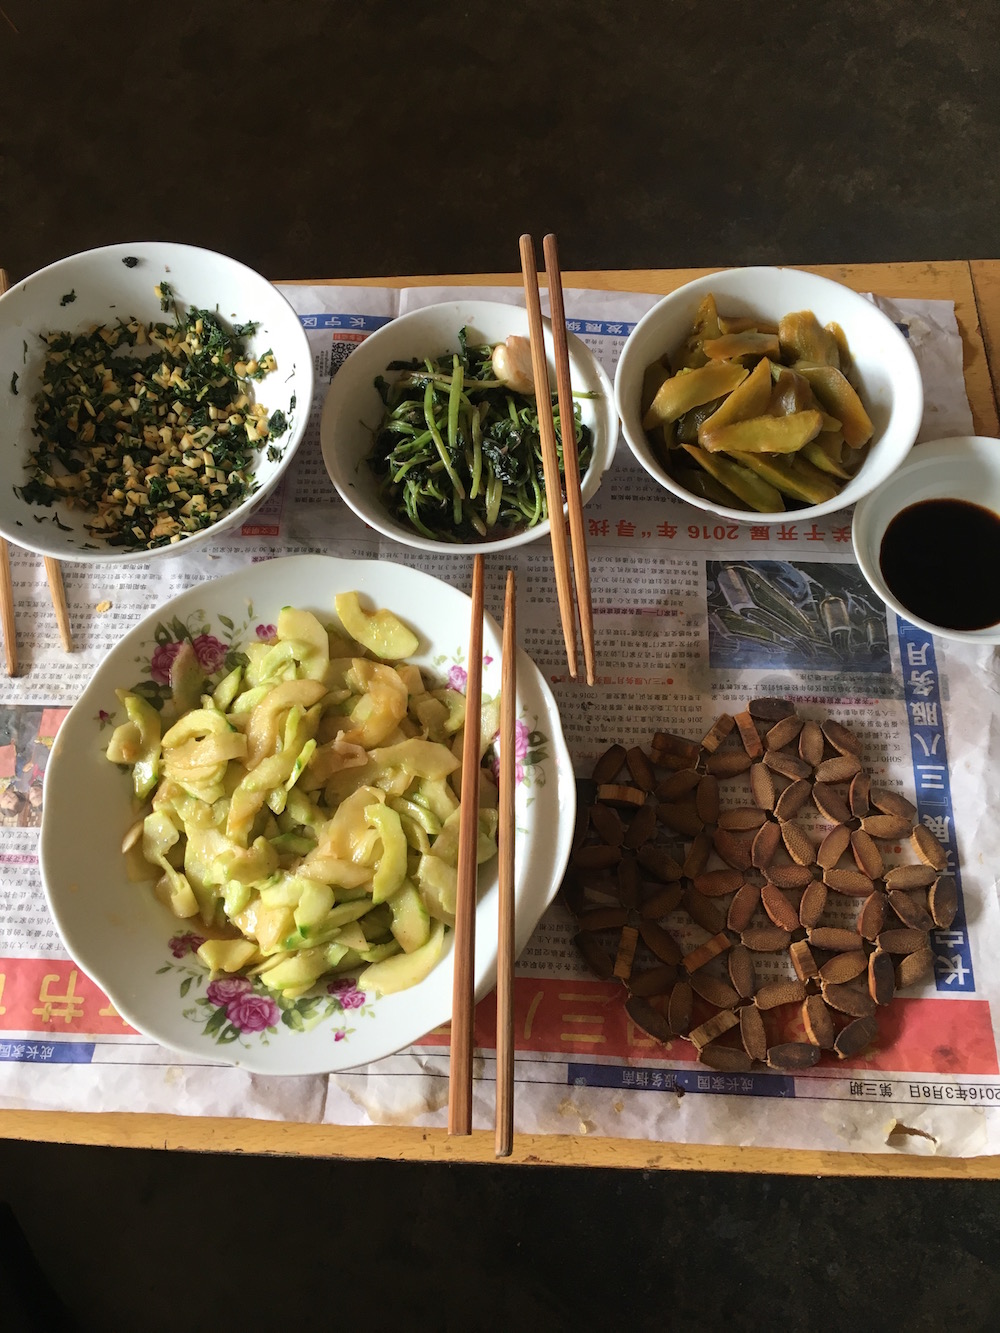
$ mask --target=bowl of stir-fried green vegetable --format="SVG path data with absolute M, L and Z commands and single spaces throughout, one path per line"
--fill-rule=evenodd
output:
M 0 495 L 0 534 L 26 548 L 64 560 L 120 563 L 183 550 L 242 522 L 282 476 L 304 432 L 312 395 L 313 369 L 308 340 L 292 307 L 269 281 L 234 259 L 192 246 L 160 242 L 138 242 L 99 248 L 61 260 L 18 283 L 0 299 L 0 425 L 7 463 Z
M 426 306 L 400 316 L 365 340 L 335 375 L 324 408 L 321 429 L 323 456 L 331 479 L 348 506 L 374 529 L 404 544 L 426 550 L 468 552 L 484 548 L 505 549 L 532 541 L 549 532 L 535 396 L 529 373 L 525 379 L 527 316 L 524 308 L 496 301 L 461 300 Z M 614 455 L 618 425 L 610 381 L 585 343 L 569 334 L 570 368 L 574 399 L 573 436 L 579 459 L 584 504 L 594 495 Z M 545 331 L 560 465 L 563 459 L 562 427 L 555 398 L 551 328 L 546 320 Z

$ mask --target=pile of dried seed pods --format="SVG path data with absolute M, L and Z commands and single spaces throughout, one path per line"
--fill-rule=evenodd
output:
M 598 759 L 580 815 L 563 895 L 577 922 L 576 946 L 598 977 L 619 979 L 629 992 L 625 1008 L 637 1026 L 660 1042 L 687 1036 L 707 1067 L 739 1073 L 761 1065 L 782 1070 L 808 1069 L 828 1051 L 841 1059 L 860 1053 L 877 1037 L 877 1009 L 933 970 L 929 931 L 950 926 L 957 910 L 956 890 L 941 843 L 916 819 L 915 806 L 894 791 L 876 787 L 864 769 L 858 737 L 835 720 L 804 719 L 788 700 L 761 698 L 735 716 L 722 714 L 700 742 L 656 732 L 649 752 L 614 745 Z M 719 789 L 730 779 L 744 802 L 723 806 Z

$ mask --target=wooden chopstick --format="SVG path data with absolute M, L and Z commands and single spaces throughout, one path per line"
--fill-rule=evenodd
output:
M 477 869 L 484 595 L 483 555 L 474 556 L 471 598 L 472 604 L 467 668 L 466 703 L 463 745 L 454 946 L 453 1005 L 450 1042 L 448 1134 L 469 1135 L 472 1127 L 472 1066 L 474 1043 L 475 929 L 477 901 Z
M 503 624 L 500 723 L 498 862 L 499 873 L 497 1001 L 495 1156 L 510 1156 L 513 1146 L 514 1059 L 514 1027 L 513 1004 L 515 934 L 514 869 L 515 837 L 515 793 L 516 773 L 515 750 L 516 672 L 515 573 L 508 569 Z
M 550 233 L 544 237 L 543 247 L 548 285 L 554 346 L 558 399 L 574 578 L 579 615 L 587 685 L 594 686 L 596 673 L 589 563 L 584 525 L 578 451 L 577 447 L 562 284 L 556 236 Z
M 0 625 L 3 633 L 5 661 L 9 677 L 18 675 L 18 665 L 15 616 L 8 543 L 5 538 L 0 538 Z M 61 569 L 57 561 L 50 557 L 45 557 L 44 562 L 59 631 L 64 651 L 73 651 L 73 645 Z M 9 289 L 9 278 L 5 269 L 0 268 L 0 296 Z
M 560 615 L 565 643 L 569 674 L 572 679 L 577 678 L 576 613 L 569 570 L 562 494 L 550 393 L 548 389 L 548 373 L 533 239 L 526 234 L 520 237 L 519 247 L 528 319 L 536 404 L 538 414 L 547 507 L 550 521 L 550 535 Z

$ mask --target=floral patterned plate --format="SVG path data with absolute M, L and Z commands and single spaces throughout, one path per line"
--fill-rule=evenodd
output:
M 156 900 L 149 885 L 129 883 L 119 845 L 134 816 L 129 777 L 104 758 L 111 727 L 121 720 L 115 687 L 136 689 L 157 704 L 168 692 L 169 667 L 182 642 L 189 641 L 208 675 L 220 676 L 248 639 L 270 636 L 282 605 L 302 606 L 332 620 L 335 593 L 352 590 L 401 615 L 421 638 L 415 662 L 459 689 L 464 685 L 470 604 L 467 595 L 422 572 L 383 561 L 349 561 L 319 555 L 273 559 L 194 587 L 168 603 L 127 634 L 109 654 L 58 731 L 46 775 L 40 861 L 45 892 L 66 947 L 77 963 L 107 994 L 126 1021 L 162 1044 L 195 1056 L 216 1058 L 267 1074 L 308 1074 L 349 1069 L 400 1050 L 450 1018 L 452 987 L 450 932 L 445 956 L 427 979 L 407 992 L 379 998 L 361 992 L 351 978 L 340 978 L 295 1001 L 277 997 L 257 982 L 237 976 L 213 980 L 197 959 L 199 918 L 179 922 Z M 574 778 L 554 699 L 535 665 L 519 651 L 515 888 L 517 907 L 517 948 L 523 948 L 560 882 L 569 854 L 575 815 Z M 476 994 L 485 995 L 494 984 L 497 942 L 496 862 L 481 868 L 476 947 Z M 484 631 L 484 695 L 500 693 L 500 634 L 488 616 Z

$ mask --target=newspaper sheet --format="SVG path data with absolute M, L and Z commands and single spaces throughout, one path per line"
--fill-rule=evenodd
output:
M 786 695 L 857 728 L 883 783 L 906 793 L 945 850 L 960 887 L 960 911 L 951 929 L 934 933 L 935 977 L 893 1003 L 882 1018 L 879 1042 L 864 1055 L 802 1074 L 713 1072 L 697 1064 L 688 1041 L 658 1045 L 628 1021 L 619 984 L 593 979 L 576 953 L 572 917 L 558 899 L 541 921 L 517 968 L 517 1130 L 688 1142 L 969 1155 L 1000 1152 L 1000 975 L 995 877 L 1000 839 L 991 795 L 1000 770 L 1000 735 L 993 721 L 999 678 L 994 650 L 936 640 L 888 612 L 869 591 L 852 556 L 849 512 L 773 525 L 720 520 L 657 491 L 620 440 L 615 463 L 585 515 L 590 550 L 599 681 L 591 692 L 567 680 L 549 554 L 543 542 L 516 551 L 520 639 L 554 688 L 578 777 L 613 741 L 647 746 L 656 729 L 699 738 L 716 715 L 761 694 Z M 107 649 L 151 608 L 193 584 L 262 557 L 305 551 L 400 560 L 452 581 L 467 578 L 467 562 L 397 548 L 367 529 L 338 499 L 326 476 L 319 445 L 319 414 L 327 385 L 356 345 L 385 322 L 416 306 L 455 297 L 456 289 L 285 288 L 309 335 L 318 376 L 309 430 L 280 492 L 265 500 L 242 530 L 191 556 L 114 568 L 67 564 L 64 571 L 77 651 L 62 654 L 39 559 L 11 552 L 23 675 L 0 684 L 0 1107 L 160 1112 L 350 1124 L 443 1125 L 447 1098 L 447 1032 L 434 1031 L 411 1049 L 366 1068 L 322 1078 L 263 1078 L 205 1058 L 180 1057 L 127 1028 L 108 1000 L 66 955 L 47 910 L 39 878 L 37 847 L 46 759 L 61 720 Z M 951 303 L 875 299 L 910 339 L 925 381 L 923 440 L 973 433 Z M 567 318 L 612 376 L 628 331 L 658 298 L 630 293 L 568 291 Z M 835 632 L 789 635 L 749 632 L 738 601 L 765 587 L 809 614 L 832 598 L 843 612 Z M 492 1123 L 495 1019 L 489 999 L 477 1012 L 476 1125 Z M 463 292 L 520 304 L 519 288 Z M 500 613 L 501 584 L 489 580 L 490 610 Z

